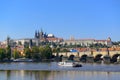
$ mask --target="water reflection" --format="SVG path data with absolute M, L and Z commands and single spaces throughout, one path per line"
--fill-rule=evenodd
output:
M 120 76 L 120 64 L 115 65 L 113 64 L 105 65 L 107 64 L 81 64 L 84 66 L 79 68 L 67 67 L 61 67 L 56 64 L 58 63 L 53 62 L 51 63 L 1 63 L 0 66 L 0 80 L 118 80 L 120 78 L 119 74 Z
M 3 80 L 118 80 L 120 78 L 119 74 L 120 76 L 120 72 L 99 72 L 93 71 L 95 72 L 80 71 L 31 71 L 19 70 L 15 71 L 11 70 L 6 70 L 8 71 L 0 71 L 0 79 Z

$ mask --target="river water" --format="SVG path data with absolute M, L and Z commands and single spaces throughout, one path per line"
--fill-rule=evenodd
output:
M 0 63 L 0 80 L 119 80 L 120 78 L 120 64 L 90 64 L 86 63 L 82 64 L 84 66 L 82 67 L 77 68 L 69 67 L 62 67 L 58 66 L 56 62 L 44 63 L 34 63 L 29 62 L 29 63 L 22 62 L 16 63 L 18 62 L 13 63 L 15 62 L 11 63 Z

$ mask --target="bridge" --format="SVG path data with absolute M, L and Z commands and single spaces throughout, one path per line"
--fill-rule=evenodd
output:
M 72 56 L 76 57 L 80 59 L 87 57 L 93 57 L 95 59 L 101 59 L 105 57 L 109 57 L 112 61 L 114 58 L 115 62 L 117 59 L 120 59 L 120 51 L 94 51 L 96 52 L 90 51 L 87 51 L 83 52 L 66 52 L 60 53 L 56 54 L 58 53 L 53 53 L 53 55 L 57 56 L 58 55 L 59 56 L 68 57 L 68 58 Z

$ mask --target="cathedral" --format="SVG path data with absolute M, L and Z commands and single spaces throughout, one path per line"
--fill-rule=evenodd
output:
M 46 32 L 45 35 L 42 29 L 41 28 L 41 32 L 37 31 L 35 31 L 35 39 L 40 39 L 47 38 Z
M 36 29 L 35 34 L 35 39 L 37 39 L 41 41 L 42 43 L 42 41 L 45 42 L 62 42 L 64 40 L 62 38 L 58 38 L 56 37 L 52 34 L 48 34 L 44 33 L 42 29 L 41 29 L 40 33 L 38 29 L 38 32 Z

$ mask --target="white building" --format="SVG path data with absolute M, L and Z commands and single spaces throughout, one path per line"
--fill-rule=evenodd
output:
M 62 43 L 64 46 L 64 44 L 71 45 L 75 45 L 88 46 L 92 44 L 96 44 L 96 43 L 105 45 L 110 46 L 112 45 L 112 42 L 110 37 L 106 40 L 102 40 L 88 39 L 78 39 L 76 40 L 72 39 L 68 40 L 64 40 Z

